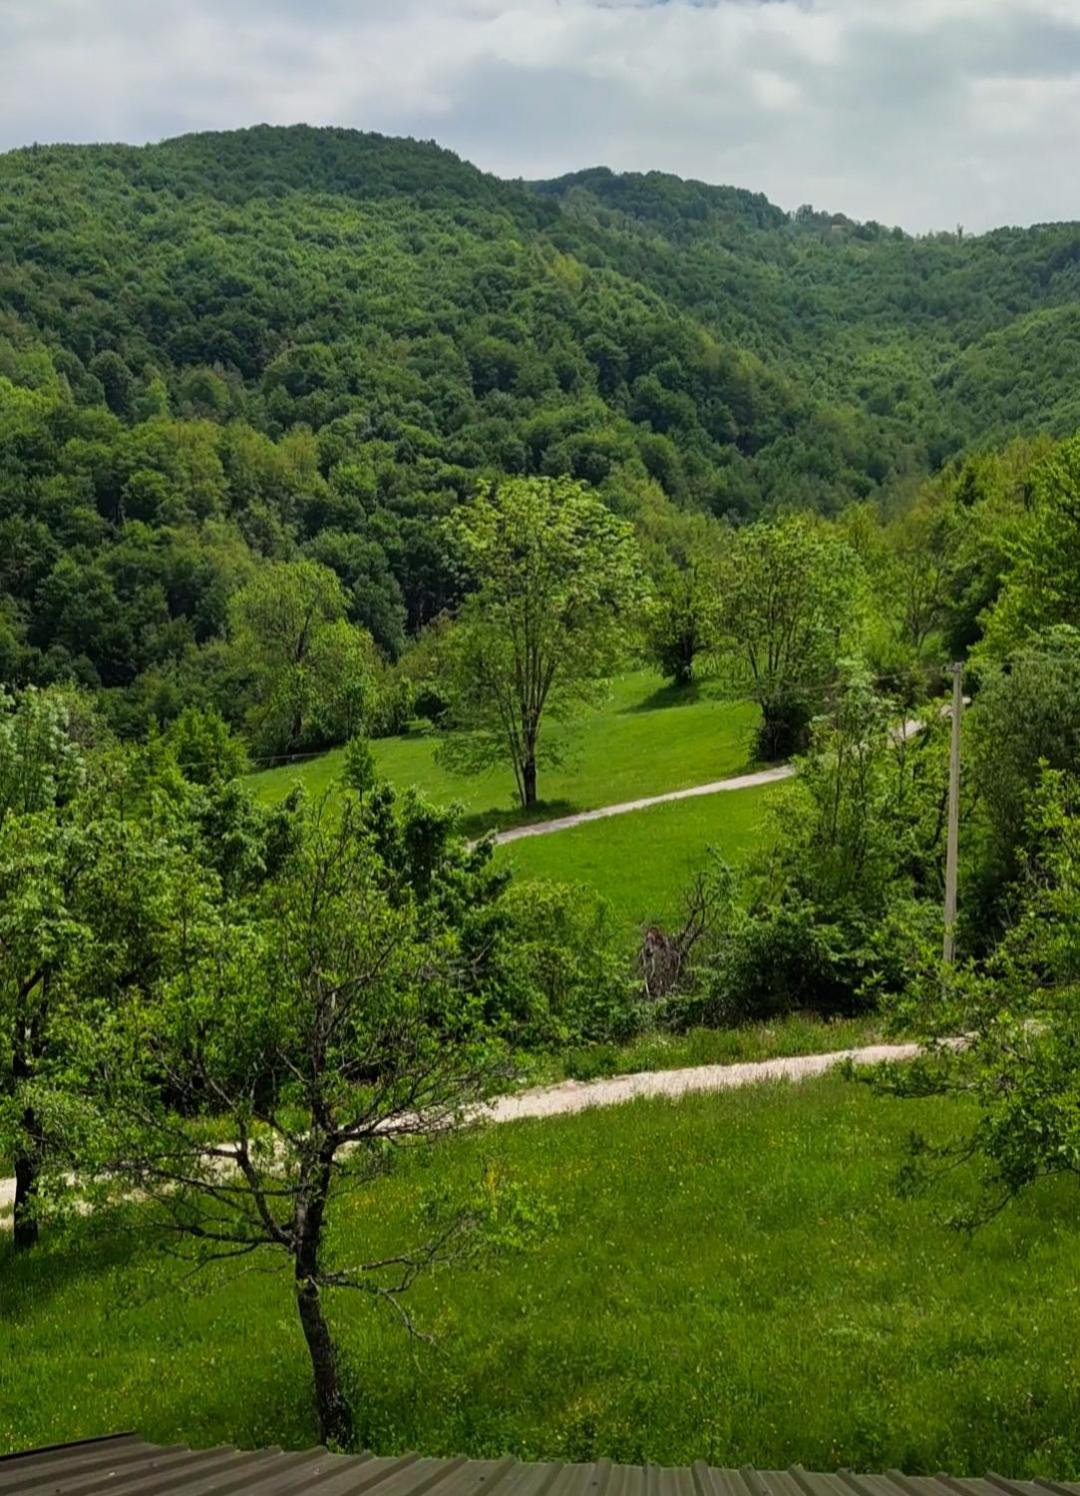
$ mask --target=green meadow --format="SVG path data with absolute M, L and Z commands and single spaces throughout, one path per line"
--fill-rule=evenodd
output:
M 730 777 L 751 769 L 757 709 L 745 702 L 733 702 L 717 683 L 706 681 L 678 691 L 652 671 L 639 671 L 614 679 L 603 702 L 570 724 L 551 724 L 550 737 L 562 757 L 558 765 L 540 769 L 541 804 L 533 818 L 545 819 Z M 475 777 L 453 774 L 437 761 L 440 734 L 429 731 L 375 741 L 373 747 L 380 772 L 399 789 L 414 785 L 437 802 L 461 804 L 470 834 L 522 822 L 509 765 Z M 297 781 L 315 796 L 333 790 L 343 772 L 343 752 L 338 750 L 308 761 L 264 770 L 251 776 L 248 784 L 266 804 L 282 798 Z
M 538 1237 L 473 1266 L 453 1266 L 413 1288 L 409 1307 L 434 1343 L 409 1339 L 394 1318 L 357 1293 L 332 1296 L 327 1307 L 342 1341 L 360 1420 L 355 1441 L 376 1451 L 670 1463 L 876 1469 L 1058 1475 L 1080 1468 L 1080 1297 L 1075 1270 L 1080 1238 L 1074 1185 L 1044 1184 L 969 1240 L 942 1222 L 942 1201 L 900 1199 L 893 1185 L 910 1129 L 917 1124 L 941 1136 L 962 1119 L 957 1103 L 887 1101 L 857 1082 L 829 1079 L 618 1107 L 559 1119 L 502 1126 L 448 1143 L 433 1161 L 404 1157 L 396 1174 L 337 1205 L 329 1255 L 348 1262 L 420 1239 L 422 1200 L 433 1192 L 518 1191 L 544 1225 Z M 98 1218 L 18 1259 L 0 1246 L 0 1449 L 21 1447 L 132 1427 L 153 1441 L 298 1447 L 316 1442 L 308 1369 L 285 1265 L 250 1258 L 191 1279 L 182 1263 L 154 1253 L 135 1210 L 122 1222 Z M 958 1172 L 949 1195 L 963 1199 L 972 1182 Z
M 495 856 L 512 867 L 516 877 L 588 885 L 598 890 L 610 905 L 613 919 L 628 938 L 651 923 L 669 927 L 677 923 L 684 907 L 685 895 L 696 873 L 705 866 L 710 849 L 736 866 L 768 835 L 770 809 L 785 792 L 781 785 L 715 794 L 667 803 L 549 834 L 522 838 L 499 847 Z
M 642 670 L 614 679 L 602 704 L 569 725 L 552 729 L 563 753 L 561 764 L 541 774 L 542 804 L 531 819 L 549 819 L 732 777 L 752 770 L 756 708 L 745 702 L 732 702 L 717 683 L 706 681 L 678 691 L 651 671 Z M 613 919 L 628 940 L 649 923 L 669 924 L 679 917 L 684 892 L 712 848 L 733 864 L 742 860 L 766 832 L 768 807 L 782 790 L 773 788 L 731 792 L 663 805 L 540 837 L 525 838 L 500 849 L 497 855 L 523 879 L 539 878 L 594 887 L 609 901 Z M 474 836 L 524 823 L 509 768 L 470 778 L 450 773 L 438 760 L 440 735 L 432 731 L 375 741 L 373 747 L 380 772 L 399 789 L 414 786 L 439 803 L 462 805 L 465 831 Z M 263 803 L 273 803 L 300 782 L 311 795 L 333 794 L 343 772 L 343 753 L 340 749 L 312 760 L 255 773 L 247 781 Z

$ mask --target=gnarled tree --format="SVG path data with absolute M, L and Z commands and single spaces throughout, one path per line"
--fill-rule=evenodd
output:
M 144 1230 L 157 1230 L 198 1261 L 263 1254 L 287 1262 L 312 1370 L 320 1433 L 324 1442 L 349 1443 L 353 1417 L 324 1301 L 329 1290 L 348 1289 L 394 1307 L 411 1324 L 401 1298 L 420 1271 L 457 1252 L 473 1223 L 468 1211 L 450 1213 L 415 1249 L 366 1251 L 362 1238 L 330 1253 L 326 1226 L 338 1198 L 388 1171 L 399 1143 L 415 1147 L 447 1137 L 487 1093 L 497 1072 L 496 1054 L 476 1025 L 465 988 L 456 980 L 454 932 L 380 854 L 360 800 L 349 797 L 331 813 L 311 815 L 280 876 L 241 908 L 221 901 L 208 886 L 194 887 L 181 919 L 186 948 L 182 970 L 149 993 L 134 991 L 110 1021 L 86 1036 L 87 1085 L 102 1109 L 95 1156 L 82 1161 L 104 1194 L 140 1195 Z

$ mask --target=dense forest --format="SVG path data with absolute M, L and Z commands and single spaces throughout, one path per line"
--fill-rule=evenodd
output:
M 737 524 L 783 508 L 834 515 L 867 500 L 886 518 L 901 512 L 928 476 L 1015 435 L 1064 435 L 1080 426 L 1074 370 L 1080 338 L 1080 225 L 922 238 L 805 209 L 789 215 L 758 195 L 660 176 L 588 171 L 545 184 L 501 183 L 433 145 L 336 130 L 260 128 L 145 146 L 33 147 L 0 157 L 0 680 L 17 685 L 72 680 L 102 691 L 113 726 L 128 734 L 171 720 L 187 703 L 213 704 L 239 724 L 252 697 L 252 660 L 225 647 L 238 626 L 231 604 L 265 563 L 317 562 L 341 583 L 322 611 L 375 641 L 366 669 L 396 660 L 419 629 L 459 602 L 467 582 L 439 523 L 491 475 L 567 477 L 593 486 L 612 510 L 634 521 L 689 509 Z M 337 717 L 301 736 L 304 747 L 344 736 Z M 262 745 L 301 746 L 285 734 Z

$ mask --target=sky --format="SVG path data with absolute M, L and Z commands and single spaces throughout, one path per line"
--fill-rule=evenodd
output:
M 150 141 L 190 131 L 269 123 L 335 124 L 435 140 L 504 177 L 545 177 L 602 163 L 618 170 L 661 170 L 761 191 L 787 210 L 803 204 L 919 231 L 1080 219 L 1080 0 L 0 0 L 0 150 L 37 141 Z

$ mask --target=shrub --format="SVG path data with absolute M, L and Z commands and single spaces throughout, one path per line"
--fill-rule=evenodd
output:
M 501 1008 L 497 1026 L 507 1038 L 523 1047 L 538 1048 L 587 1041 L 622 1040 L 639 1030 L 644 1015 L 612 931 L 605 901 L 582 888 L 550 883 L 521 883 L 509 886 L 502 900 L 503 923 L 493 962 L 492 998 Z

